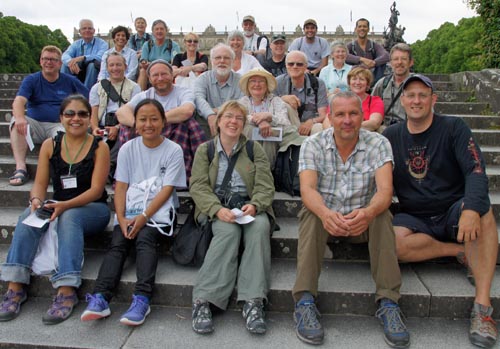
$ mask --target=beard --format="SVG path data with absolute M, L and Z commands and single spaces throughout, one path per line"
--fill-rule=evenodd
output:
M 253 36 L 253 35 L 255 31 L 253 30 L 249 31 L 244 31 L 244 35 L 247 37 L 249 37 Z
M 216 75 L 220 76 L 225 77 L 229 75 L 231 71 L 231 67 L 229 66 L 227 67 L 223 67 L 225 68 L 220 67 L 216 67 L 215 70 Z

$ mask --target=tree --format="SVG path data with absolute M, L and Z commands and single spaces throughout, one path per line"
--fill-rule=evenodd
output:
M 499 40 L 500 34 L 500 1 L 496 0 L 465 0 L 470 7 L 475 10 L 480 15 L 483 32 L 483 36 L 480 39 L 481 47 L 483 51 L 482 56 L 482 60 L 485 66 L 489 68 L 500 68 L 500 44 Z
M 60 29 L 52 31 L 45 25 L 33 25 L 25 23 L 12 16 L 0 17 L 0 41 L 2 44 L 0 47 L 0 72 L 5 73 L 31 73 L 39 70 L 39 57 L 42 48 L 47 45 L 54 45 L 62 49 L 62 50 L 69 46 L 69 42 Z
M 438 28 L 429 32 L 425 40 L 419 40 L 411 46 L 415 62 L 415 71 L 425 73 L 450 73 L 471 70 L 480 70 L 485 67 L 481 59 L 481 49 L 478 43 L 483 33 L 481 28 L 479 16 L 471 18 L 464 18 L 459 21 L 457 25 L 447 22 L 442 25 Z

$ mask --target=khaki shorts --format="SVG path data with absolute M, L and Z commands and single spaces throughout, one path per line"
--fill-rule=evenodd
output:
M 58 131 L 64 131 L 64 128 L 60 122 L 55 123 L 53 122 L 41 122 L 26 116 L 26 120 L 30 126 L 30 133 L 34 144 L 41 144 L 44 140 L 48 138 L 52 138 L 56 135 Z M 12 128 L 15 122 L 15 118 L 14 115 L 11 119 L 9 128 L 12 130 Z

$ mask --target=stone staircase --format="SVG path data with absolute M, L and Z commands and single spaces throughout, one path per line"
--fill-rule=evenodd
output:
M 197 272 L 196 268 L 177 266 L 167 252 L 172 242 L 165 239 L 160 245 L 161 256 L 157 273 L 155 294 L 152 300 L 153 310 L 144 325 L 138 328 L 129 328 L 118 324 L 119 315 L 128 307 L 135 280 L 135 267 L 133 263 L 127 263 L 118 289 L 111 305 L 113 315 L 108 319 L 90 323 L 80 323 L 79 316 L 85 307 L 84 294 L 91 291 L 110 238 L 111 224 L 101 236 L 86 240 L 85 263 L 82 274 L 83 282 L 78 292 L 82 302 L 68 321 L 56 326 L 44 326 L 40 318 L 50 303 L 54 291 L 45 277 L 33 277 L 29 292 L 30 297 L 17 320 L 0 324 L 0 347 L 77 347 L 94 348 L 195 347 L 244 348 L 307 347 L 295 338 L 292 318 L 293 304 L 291 293 L 295 277 L 298 222 L 296 215 L 302 204 L 300 198 L 277 192 L 273 206 L 281 229 L 272 236 L 272 280 L 268 306 L 269 332 L 264 336 L 252 336 L 247 333 L 233 297 L 228 312 L 215 316 L 216 333 L 211 336 L 198 336 L 191 331 L 190 324 L 191 295 Z M 408 326 L 412 335 L 412 347 L 469 348 L 467 336 L 468 318 L 475 290 L 467 281 L 463 269 L 452 260 L 440 260 L 434 262 L 402 265 L 401 307 L 408 318 Z M 345 348 L 386 348 L 379 326 L 373 317 L 376 307 L 373 300 L 375 287 L 370 274 L 366 244 L 354 245 L 338 242 L 332 244 L 325 254 L 325 260 L 319 284 L 319 309 L 322 313 L 326 336 L 325 344 Z M 490 185 L 490 194 L 495 216 L 500 223 L 500 117 L 482 114 L 490 108 L 486 102 L 472 102 L 471 93 L 462 91 L 460 86 L 446 75 L 431 76 L 438 93 L 436 112 L 461 116 L 472 129 L 485 157 Z M 13 187 L 8 184 L 8 178 L 16 166 L 12 158 L 8 134 L 8 122 L 11 116 L 11 104 L 23 75 L 0 75 L 0 263 L 5 260 L 18 216 L 26 206 L 33 181 L 21 187 Z M 500 278 L 496 277 L 492 289 L 492 301 L 495 308 L 494 318 L 500 318 Z M 181 192 L 181 222 L 192 201 L 188 193 Z M 38 151 L 38 147 L 28 159 L 28 170 L 34 179 Z M 0 292 L 5 292 L 6 284 L 1 283 Z

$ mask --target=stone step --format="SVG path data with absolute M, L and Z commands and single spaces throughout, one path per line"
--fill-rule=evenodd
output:
M 435 109 L 436 113 L 450 115 L 475 114 L 481 114 L 487 111 L 488 107 L 488 103 L 474 102 L 440 102 L 438 101 L 435 105 Z
M 271 349 L 282 348 L 297 349 L 311 348 L 311 346 L 301 342 L 295 335 L 295 326 L 292 313 L 266 312 L 268 331 L 264 336 L 251 335 L 247 332 L 239 309 L 214 314 L 215 333 L 204 336 L 195 334 L 191 328 L 191 308 L 152 306 L 150 315 L 142 326 L 134 328 L 119 324 L 120 316 L 127 310 L 128 304 L 111 302 L 112 315 L 107 319 L 84 323 L 80 321 L 80 316 L 86 305 L 83 301 L 77 305 L 72 316 L 64 322 L 56 326 L 45 326 L 40 319 L 50 304 L 50 300 L 43 298 L 32 298 L 23 305 L 21 314 L 13 321 L 3 323 L 0 327 L 0 346 L 14 348 L 84 348 L 95 349 L 148 348 L 152 349 L 181 348 L 256 349 Z M 358 349 L 362 348 L 379 349 L 387 349 L 379 322 L 372 316 L 334 315 L 323 314 L 321 321 L 325 331 L 324 348 Z M 428 318 L 408 317 L 406 323 L 410 333 L 411 349 L 439 348 L 444 349 L 471 348 L 468 338 L 469 321 L 465 319 Z
M 0 98 L 5 99 L 9 99 L 13 100 L 17 93 L 18 89 L 12 88 L 6 88 L 4 89 L 0 89 Z
M 433 82 L 433 86 L 435 91 L 453 91 L 457 90 L 457 86 L 454 82 L 450 81 L 438 81 L 432 80 Z
M 461 91 L 436 91 L 436 93 L 438 97 L 438 101 L 447 102 L 466 102 L 470 101 L 471 97 L 471 92 Z M 15 92 L 14 95 L 12 96 L 15 96 Z
M 0 73 L 0 81 L 6 82 L 7 81 L 17 81 L 19 82 L 23 80 L 28 74 L 22 73 Z
M 469 316 L 475 290 L 466 279 L 464 267 L 454 264 L 423 263 L 425 264 L 402 265 L 401 307 L 407 316 L 428 317 L 464 318 Z M 340 314 L 373 315 L 376 309 L 374 298 L 375 287 L 371 275 L 369 263 L 359 262 L 324 261 L 319 283 L 319 310 L 326 314 Z M 169 256 L 160 256 L 156 277 L 155 292 L 151 304 L 158 305 L 180 307 L 189 307 L 192 301 L 191 296 L 197 273 L 197 268 L 176 265 Z M 296 261 L 289 259 L 272 259 L 271 282 L 269 294 L 268 311 L 291 312 L 294 307 L 291 294 L 296 275 Z M 78 291 L 80 298 L 92 291 L 98 271 L 104 256 L 104 252 L 85 252 L 85 262 L 82 272 L 82 285 Z M 130 296 L 133 292 L 136 279 L 135 272 L 135 264 L 127 262 L 114 299 L 119 302 L 129 302 Z M 28 294 L 38 297 L 50 297 L 54 292 L 47 277 L 33 276 Z M 496 310 L 494 316 L 500 316 L 500 282 L 498 276 L 500 270 L 497 268 L 491 290 L 492 303 Z M 7 247 L 0 245 L 0 261 L 5 262 Z M 234 292 L 230 302 L 230 308 L 236 308 Z M 1 283 L 0 292 L 5 292 L 6 285 Z
M 0 121 L 2 124 L 1 128 L 5 127 L 2 125 L 6 122 L 10 122 L 12 115 L 12 110 L 10 107 L 7 109 L 1 109 L 0 107 Z M 3 132 L 2 133 L 3 135 Z
M 431 81 L 436 82 L 440 81 L 445 82 L 451 81 L 450 76 L 449 74 L 425 74 Z
M 500 129 L 473 129 L 472 132 L 474 138 L 481 147 L 486 146 L 494 146 L 499 144 L 500 138 Z

